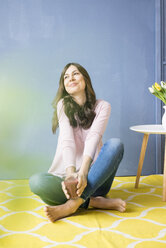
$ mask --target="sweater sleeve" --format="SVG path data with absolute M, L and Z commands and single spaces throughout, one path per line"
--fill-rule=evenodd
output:
M 96 115 L 94 120 L 90 128 L 90 130 L 86 138 L 85 142 L 84 151 L 83 155 L 87 155 L 91 157 L 92 161 L 94 159 L 95 153 L 99 142 L 103 135 L 107 125 L 110 114 L 111 109 L 111 105 L 107 102 L 105 101 L 101 101 L 97 107 Z
M 61 139 L 62 153 L 63 158 L 63 162 L 65 169 L 70 166 L 75 166 L 76 154 L 76 148 L 74 136 L 73 129 L 71 125 L 70 124 L 69 120 L 64 111 L 64 109 L 63 100 L 60 100 L 57 105 L 57 112 L 59 127 L 59 134 Z

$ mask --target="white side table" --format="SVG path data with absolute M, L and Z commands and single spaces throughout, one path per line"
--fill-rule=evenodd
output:
M 141 151 L 139 160 L 137 173 L 135 185 L 135 188 L 138 188 L 139 181 L 141 174 L 144 158 L 146 152 L 147 142 L 148 144 L 148 139 L 150 134 L 164 134 L 165 136 L 165 144 L 164 161 L 164 167 L 163 184 L 163 201 L 166 201 L 166 129 L 164 129 L 162 125 L 140 125 L 138 126 L 133 126 L 129 128 L 133 131 L 134 131 L 142 133 L 144 133 L 144 134 Z

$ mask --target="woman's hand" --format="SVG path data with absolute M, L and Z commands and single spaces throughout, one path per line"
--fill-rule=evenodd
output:
M 70 199 L 70 196 L 66 188 L 64 181 L 62 181 L 61 186 L 62 184 L 62 189 L 67 199 Z M 69 174 L 65 177 L 65 180 L 69 179 L 71 177 L 78 178 L 78 177 L 77 173 L 73 172 Z
M 78 179 L 77 190 L 77 194 L 79 198 L 87 185 L 87 176 L 85 174 L 79 173 L 78 174 Z

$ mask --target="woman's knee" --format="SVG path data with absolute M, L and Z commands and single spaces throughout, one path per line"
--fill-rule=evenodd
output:
M 38 194 L 40 192 L 41 188 L 43 185 L 43 180 L 47 174 L 48 173 L 37 173 L 39 174 L 35 174 L 31 176 L 29 180 L 29 184 L 30 188 L 33 193 Z
M 117 152 L 118 154 L 122 154 L 123 156 L 124 150 L 124 145 L 119 138 L 112 138 L 108 140 L 105 144 L 109 150 Z

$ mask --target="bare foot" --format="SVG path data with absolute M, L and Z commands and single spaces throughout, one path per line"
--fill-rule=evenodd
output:
M 45 206 L 44 209 L 46 215 L 48 219 L 52 222 L 70 215 L 76 212 L 76 211 L 83 202 L 83 199 L 79 198 L 75 199 L 71 199 L 69 200 L 64 204 L 56 206 Z
M 119 198 L 115 199 L 111 199 L 100 196 L 96 197 L 91 197 L 90 200 L 90 206 L 91 206 L 95 208 L 106 209 L 111 209 L 116 210 L 120 212 L 125 212 L 126 208 L 126 202 Z

